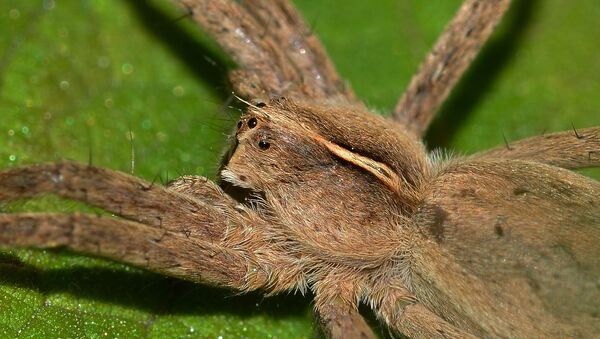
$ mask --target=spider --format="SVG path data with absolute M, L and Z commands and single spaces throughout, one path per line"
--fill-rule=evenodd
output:
M 597 165 L 593 152 L 598 148 L 597 129 L 576 130 L 523 143 L 516 142 L 475 158 L 443 161 L 428 156 L 412 133 L 421 134 L 420 130 L 395 125 L 351 103 L 305 100 L 302 87 L 287 89 L 293 98 L 256 101 L 241 118 L 236 135 L 236 145 L 224 162 L 223 178 L 232 184 L 255 191 L 246 203 L 233 200 L 211 182 L 198 177 L 183 177 L 165 189 L 113 171 L 69 163 L 15 169 L 3 173 L 4 198 L 26 197 L 49 191 L 101 207 L 131 221 L 94 216 L 4 215 L 4 241 L 12 245 L 63 246 L 108 257 L 183 278 L 243 290 L 262 288 L 273 293 L 291 289 L 313 289 L 324 330 L 332 337 L 372 335 L 355 309 L 358 301 L 367 301 L 385 323 L 400 333 L 411 336 L 524 335 L 584 334 L 594 330 L 588 310 L 580 309 L 581 318 L 565 319 L 529 302 L 552 302 L 570 312 L 587 299 L 581 308 L 592 307 L 597 290 L 582 289 L 576 300 L 570 300 L 565 288 L 590 281 L 583 269 L 570 272 L 574 261 L 596 274 L 597 264 L 589 252 L 597 251 L 597 182 L 541 163 L 565 167 Z M 585 232 L 557 235 L 557 249 L 546 252 L 545 244 L 554 243 L 531 229 L 520 235 L 519 228 L 533 225 L 540 216 L 548 223 L 538 227 L 558 227 L 555 221 L 565 214 L 582 213 L 580 221 L 567 220 L 562 227 L 585 226 Z M 539 273 L 516 267 L 528 264 L 523 258 L 552 267 Z M 239 90 L 256 88 L 255 79 L 245 74 Z M 590 257 L 563 252 L 572 246 Z M 497 273 L 498 260 L 510 262 Z M 571 277 L 555 277 L 556 272 L 569 272 Z M 336 95 L 345 95 L 341 84 Z M 529 290 L 538 282 L 546 284 Z M 480 231 L 479 223 L 489 226 Z M 530 248 L 518 248 L 525 242 Z M 461 267 L 471 269 L 467 275 Z

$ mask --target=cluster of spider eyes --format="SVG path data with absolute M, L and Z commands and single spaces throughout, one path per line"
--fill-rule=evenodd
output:
M 258 143 L 259 148 L 262 150 L 266 150 L 270 148 L 270 144 L 267 140 L 261 139 Z M 258 123 L 257 119 L 253 117 L 248 120 L 247 124 L 248 128 L 252 129 L 256 127 Z M 239 121 L 237 125 L 238 130 L 240 129 L 242 125 L 242 121 Z

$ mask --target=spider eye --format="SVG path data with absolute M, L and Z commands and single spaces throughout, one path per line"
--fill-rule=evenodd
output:
M 240 129 L 242 126 L 242 121 L 238 121 L 237 125 L 237 129 Z
M 266 150 L 270 148 L 270 143 L 266 141 L 262 140 L 261 139 L 258 143 L 259 148 L 263 150 Z
M 248 123 L 248 127 L 252 129 L 252 128 L 256 127 L 257 123 L 257 119 L 255 118 L 251 118 L 250 120 L 249 118 L 247 125 Z

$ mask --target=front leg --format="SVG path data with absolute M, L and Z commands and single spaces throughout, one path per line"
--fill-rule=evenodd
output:
M 71 162 L 55 163 L 14 168 L 0 172 L 0 202 L 31 198 L 49 194 L 55 194 L 61 197 L 81 201 L 87 204 L 97 207 L 124 218 L 157 228 L 179 232 L 189 236 L 197 236 L 208 241 L 216 242 L 222 240 L 227 224 L 226 210 L 232 209 L 230 199 L 217 191 L 218 187 L 211 183 L 206 183 L 206 198 L 186 195 L 153 183 L 117 171 Z
M 291 286 L 294 279 L 298 273 L 292 259 L 277 247 L 266 234 L 274 225 L 253 210 L 237 205 L 214 184 L 204 179 L 202 193 L 192 195 L 165 188 L 119 172 L 67 162 L 54 164 L 15 168 L 0 173 L 0 202 L 34 197 L 50 193 L 88 203 L 130 220 L 86 215 L 25 214 L 0 214 L 0 247 L 34 247 L 38 248 L 65 247 L 73 250 L 121 261 L 165 274 L 199 282 L 242 290 L 251 290 L 266 286 L 272 291 L 281 291 Z M 229 272 L 229 277 L 223 276 L 222 272 Z
M 135 222 L 109 217 L 80 214 L 67 215 L 44 213 L 21 213 L 17 214 L 0 214 L 0 248 L 22 247 L 35 248 L 63 248 L 87 254 L 115 260 L 162 274 L 215 286 L 232 288 L 241 291 L 255 290 L 266 285 L 271 272 L 265 269 L 260 260 L 249 251 L 228 248 L 219 244 L 214 244 L 197 239 L 189 238 L 176 233 L 151 227 Z

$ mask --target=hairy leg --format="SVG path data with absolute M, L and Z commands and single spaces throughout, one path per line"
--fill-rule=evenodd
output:
M 489 37 L 509 6 L 510 0 L 465 0 L 455 16 L 446 28 L 420 67 L 418 73 L 414 75 L 407 89 L 399 101 L 394 112 L 394 118 L 403 124 L 416 135 L 422 136 L 435 114 Z
M 240 69 L 233 72 L 231 77 L 234 89 L 241 96 L 265 100 L 275 96 L 285 95 L 298 98 L 317 99 L 343 99 L 354 103 L 354 95 L 337 73 L 323 46 L 307 26 L 301 16 L 290 2 L 285 0 L 250 0 L 241 2 L 230 0 L 177 0 L 189 10 L 193 18 L 239 65 Z
M 351 339 L 358 338 L 364 339 L 377 338 L 358 311 L 356 302 L 350 302 L 351 296 L 346 298 L 334 297 L 329 297 L 325 300 L 325 296 L 321 293 L 317 292 L 316 309 L 316 314 L 320 327 L 327 338 L 336 339 L 347 338 Z M 205 178 L 194 176 L 186 176 L 177 179 L 169 185 L 169 187 L 180 192 L 196 196 L 207 196 L 207 187 Z M 338 295 L 343 289 L 338 282 L 329 287 Z M 319 283 L 321 286 L 325 283 Z
M 349 339 L 366 339 L 377 338 L 358 311 L 356 307 L 352 307 L 341 302 L 331 302 L 317 309 L 318 321 L 323 332 L 327 338 L 336 339 L 348 338 Z
M 474 338 L 473 336 L 455 327 L 436 315 L 418 302 L 414 295 L 407 290 L 403 278 L 393 276 L 388 278 L 382 276 L 373 282 L 367 297 L 367 301 L 373 309 L 378 317 L 382 320 L 393 330 L 397 333 L 410 338 Z
M 223 248 L 236 249 L 253 257 L 262 264 L 269 273 L 267 290 L 275 293 L 295 287 L 302 273 L 294 258 L 287 254 L 290 249 L 284 249 L 286 243 L 273 243 L 273 231 L 277 227 L 254 211 L 238 204 L 213 183 L 202 177 L 183 177 L 171 184 L 174 188 L 167 188 L 149 183 L 137 178 L 120 172 L 69 162 L 15 168 L 0 173 L 0 202 L 33 197 L 51 193 L 64 197 L 81 201 L 154 229 L 158 232 L 168 232 L 201 244 L 206 242 Z
M 122 217 L 162 229 L 181 232 L 187 236 L 198 237 L 208 241 L 220 241 L 224 235 L 228 224 L 242 221 L 231 221 L 235 214 L 227 213 L 232 207 L 231 199 L 226 196 L 213 184 L 207 181 L 204 191 L 208 200 L 203 201 L 201 196 L 192 197 L 161 186 L 152 184 L 135 177 L 116 171 L 69 162 L 14 168 L 0 173 L 0 202 L 34 197 L 52 193 L 66 198 L 78 200 L 103 209 Z
M 220 245 L 186 237 L 170 231 L 151 227 L 135 222 L 109 217 L 80 214 L 65 215 L 44 213 L 24 213 L 20 214 L 0 214 L 0 247 L 22 247 L 51 248 L 62 247 L 75 251 L 116 260 L 163 274 L 180 278 L 238 290 L 252 290 L 264 286 L 267 282 L 268 272 L 262 270 L 259 261 L 249 253 L 224 247 Z
M 340 267 L 317 281 L 313 286 L 315 294 L 315 307 L 319 320 L 320 327 L 327 338 L 338 339 L 344 338 L 357 339 L 371 339 L 376 337 L 358 310 L 358 304 L 360 300 L 361 289 L 359 280 L 354 273 L 346 271 Z
M 600 127 L 591 127 L 593 128 L 578 129 L 533 137 L 509 143 L 487 151 L 476 153 L 473 157 L 477 158 L 522 160 L 539 162 L 564 168 L 571 169 L 600 166 Z
M 175 179 L 167 185 L 168 189 L 194 197 L 210 203 L 213 203 L 226 206 L 230 208 L 235 208 L 239 203 L 228 195 L 215 183 L 204 177 L 191 175 L 187 175 Z
M 410 338 L 476 338 L 476 337 L 455 327 L 436 315 L 420 304 L 417 303 L 406 306 L 390 325 L 397 331 Z

